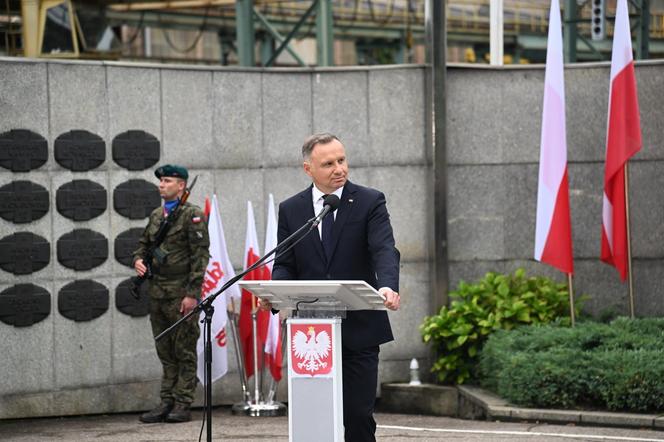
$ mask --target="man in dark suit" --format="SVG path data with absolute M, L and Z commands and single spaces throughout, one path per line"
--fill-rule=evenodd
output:
M 344 146 L 335 135 L 324 133 L 311 136 L 305 142 L 302 149 L 304 171 L 312 180 L 312 186 L 281 203 L 279 207 L 278 238 L 280 243 L 323 208 L 323 195 L 336 194 L 341 200 L 337 210 L 328 214 L 314 231 L 292 249 L 276 259 L 271 277 L 276 280 L 363 280 L 379 290 L 388 309 L 398 310 L 400 301 L 398 292 L 400 252 L 396 249 L 384 195 L 379 191 L 354 184 L 347 180 L 348 167 Z M 386 311 L 350 311 L 342 322 L 343 411 L 346 442 L 374 441 L 376 424 L 373 418 L 377 384 L 379 344 L 394 340 Z

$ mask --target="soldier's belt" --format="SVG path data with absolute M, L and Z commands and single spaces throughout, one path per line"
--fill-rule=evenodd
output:
M 188 275 L 190 270 L 188 265 L 171 265 L 167 266 L 155 266 L 153 270 L 154 274 L 161 276 L 174 277 L 183 276 Z

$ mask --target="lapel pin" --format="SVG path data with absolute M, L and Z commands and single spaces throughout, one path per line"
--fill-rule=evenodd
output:
M 350 202 L 348 203 L 353 203 L 354 200 L 352 199 L 347 200 Z

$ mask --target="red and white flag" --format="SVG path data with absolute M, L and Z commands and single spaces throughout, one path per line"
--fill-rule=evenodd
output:
M 622 280 L 626 280 L 628 264 L 627 241 L 628 230 L 626 210 L 625 177 L 625 165 L 629 159 L 640 150 L 642 145 L 639 110 L 633 58 L 627 0 L 618 0 L 617 6 L 613 40 L 607 133 L 602 220 L 601 251 L 601 260 L 616 267 Z
M 204 209 L 204 213 L 207 221 L 209 219 L 211 211 L 211 205 L 209 197 L 206 196 L 205 200 Z
M 217 292 L 225 284 L 236 275 L 228 255 L 222 222 L 219 211 L 216 194 L 213 198 L 208 221 L 208 229 L 210 241 L 209 251 L 210 257 L 201 291 L 202 299 Z M 226 297 L 234 293 L 239 297 L 239 287 L 235 284 L 218 296 L 213 301 L 214 313 L 211 326 L 211 333 L 213 337 L 212 348 L 212 367 L 211 378 L 213 382 L 222 377 L 228 370 L 227 345 L 227 338 L 226 327 L 228 322 Z M 205 384 L 204 367 L 204 330 L 201 326 L 201 332 L 197 344 L 198 362 L 197 375 L 201 383 Z M 201 322 L 205 316 L 204 312 L 200 312 Z
M 279 314 L 270 314 L 265 346 L 266 362 L 269 366 L 272 377 L 278 382 L 282 377 L 282 368 L 283 364 L 281 334 L 281 322 Z M 274 199 L 272 194 L 269 194 L 265 243 L 265 253 L 275 248 L 278 242 L 277 233 L 277 220 L 274 207 Z M 270 281 L 274 262 L 270 261 L 265 267 L 264 272 L 264 278 Z
M 535 248 L 534 258 L 552 266 L 567 274 L 573 274 L 573 263 L 567 161 L 564 78 L 562 35 L 559 1 L 553 0 L 551 6 L 549 24 L 541 137 L 539 170 Z
M 243 289 L 239 320 L 239 332 L 245 364 L 245 370 L 247 378 L 251 377 L 254 373 L 254 342 L 251 312 L 256 310 L 257 300 L 250 291 Z M 247 223 L 247 227 L 245 244 L 244 271 L 260 259 L 260 251 L 258 245 L 255 220 L 253 209 L 251 202 L 248 202 Z M 257 353 L 259 357 L 258 364 L 259 371 L 262 367 L 262 349 L 264 348 L 270 312 L 258 310 L 257 319 L 257 331 L 256 344 L 258 349 Z M 264 280 L 264 271 L 262 267 L 259 267 L 245 275 L 244 280 Z

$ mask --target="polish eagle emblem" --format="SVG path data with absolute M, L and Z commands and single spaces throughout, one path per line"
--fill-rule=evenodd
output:
M 330 336 L 326 330 L 320 331 L 317 334 L 313 326 L 309 326 L 306 335 L 302 330 L 298 330 L 292 338 L 292 351 L 294 356 L 298 359 L 297 366 L 300 369 L 313 374 L 328 367 L 328 362 L 324 361 L 328 356 L 331 349 L 331 340 Z

